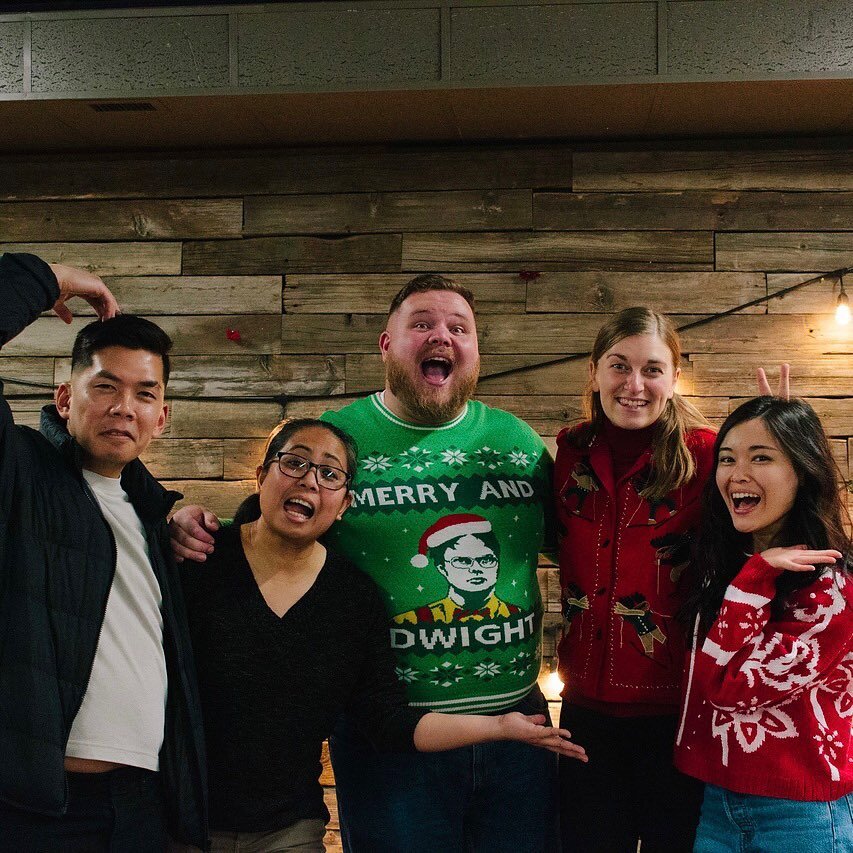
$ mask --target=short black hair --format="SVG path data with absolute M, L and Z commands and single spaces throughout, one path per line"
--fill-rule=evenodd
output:
M 389 317 L 394 314 L 408 297 L 414 294 L 435 291 L 449 291 L 460 295 L 469 305 L 473 313 L 476 313 L 473 293 L 467 288 L 446 277 L 433 273 L 426 273 L 418 276 L 409 281 L 394 297 L 390 305 L 388 315 Z
M 71 360 L 71 370 L 83 369 L 92 365 L 94 353 L 106 348 L 116 346 L 134 350 L 144 350 L 162 357 L 164 387 L 168 382 L 170 370 L 169 353 L 172 347 L 172 341 L 168 334 L 154 323 L 142 317 L 131 314 L 121 314 L 103 321 L 97 320 L 85 326 L 77 335 L 73 346 Z

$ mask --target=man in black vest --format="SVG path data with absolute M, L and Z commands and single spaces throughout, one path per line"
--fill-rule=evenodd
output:
M 169 553 L 165 517 L 179 495 L 162 488 L 137 458 L 164 428 L 168 411 L 164 401 L 171 341 L 159 327 L 140 317 L 118 315 L 114 297 L 99 278 L 82 270 L 47 264 L 30 254 L 0 256 L 0 346 L 6 343 L 50 307 L 67 323 L 72 319 L 65 300 L 78 295 L 91 304 L 100 319 L 82 329 L 73 345 L 71 379 L 57 387 L 54 404 L 42 410 L 41 432 L 15 425 L 7 401 L 0 395 L 0 831 L 1 851 L 163 851 L 169 833 L 178 841 L 206 847 L 206 807 L 203 734 L 180 585 Z

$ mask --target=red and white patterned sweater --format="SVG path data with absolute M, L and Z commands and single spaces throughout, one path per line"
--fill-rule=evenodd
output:
M 850 741 L 853 718 L 853 582 L 840 574 L 826 573 L 809 586 L 790 594 L 782 619 L 770 620 L 770 604 L 780 572 L 756 554 L 747 561 L 727 590 L 719 613 L 701 648 L 692 653 L 686 670 L 682 717 L 676 741 L 675 764 L 682 772 L 732 791 L 804 801 L 832 801 L 853 791 L 853 746 Z

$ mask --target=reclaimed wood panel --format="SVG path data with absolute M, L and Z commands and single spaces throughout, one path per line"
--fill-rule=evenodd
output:
M 386 313 L 393 298 L 414 276 L 410 273 L 341 275 L 287 275 L 284 283 L 283 302 L 285 313 Z M 474 295 L 477 314 L 495 313 L 508 314 L 525 312 L 527 284 L 517 273 L 496 273 L 490 274 L 464 273 L 449 276 L 457 283 L 471 290 Z
M 853 151 L 846 145 L 822 148 L 781 147 L 774 150 L 744 150 L 742 145 L 731 150 L 668 150 L 659 148 L 654 150 L 576 152 L 573 159 L 573 190 L 578 191 L 742 190 L 815 191 L 853 191 Z
M 846 481 L 850 476 L 848 439 L 844 438 L 840 439 L 830 439 L 830 445 L 835 462 L 838 467 L 839 473 L 842 479 Z
M 0 241 L 76 241 L 141 240 L 239 237 L 242 231 L 243 209 L 242 198 L 226 199 L 139 199 L 127 201 L 12 202 L 0 204 Z
M 169 438 L 242 438 L 251 437 L 264 438 L 282 418 L 282 409 L 278 404 L 265 402 L 236 402 L 177 400 L 172 405 L 171 417 L 168 432 Z
M 853 358 L 849 355 L 814 355 L 808 358 L 797 358 L 794 348 L 790 359 L 792 392 L 799 396 L 853 396 Z M 699 354 L 690 356 L 693 367 L 695 392 L 701 395 L 728 394 L 734 397 L 757 393 L 755 375 L 755 359 L 744 359 L 740 353 L 705 355 Z M 774 388 L 778 372 L 775 364 L 766 368 Z
M 849 399 L 833 399 L 814 397 L 804 397 L 805 401 L 810 404 L 819 417 L 828 436 L 833 436 L 845 437 L 853 434 L 853 407 Z M 729 411 L 733 411 L 746 400 L 742 399 L 730 399 L 729 404 Z
M 489 189 L 525 187 L 572 188 L 572 150 L 569 146 L 553 143 L 540 145 L 516 144 L 441 146 L 409 145 L 287 149 L 276 151 L 242 151 L 223 154 L 199 152 L 140 152 L 132 156 L 106 153 L 55 156 L 45 155 L 26 157 L 11 155 L 0 157 L 0 199 L 7 200 L 245 196 L 266 194 Z
M 224 463 L 223 476 L 225 480 L 250 480 L 256 476 L 256 468 L 262 461 L 266 444 L 266 436 L 262 438 L 244 439 L 224 439 L 223 444 Z
M 644 230 L 784 231 L 795 230 L 829 231 L 846 229 L 853 218 L 853 193 L 702 191 L 677 191 L 662 193 L 631 192 L 627 193 L 535 193 L 533 199 L 533 220 L 535 229 L 554 230 Z
M 500 270 L 523 269 L 542 270 L 590 268 L 594 269 L 709 270 L 713 268 L 713 232 L 641 231 L 624 231 L 616 233 L 605 231 L 583 232 L 445 233 L 402 234 L 402 263 L 404 269 L 428 271 L 439 267 L 451 270 L 477 269 Z
M 112 243 L 28 242 L 4 243 L 2 247 L 5 252 L 25 252 L 37 255 L 49 263 L 60 263 L 86 269 L 100 276 L 163 275 L 178 275 L 181 271 L 181 243 L 161 242 L 137 242 Z
M 765 276 L 761 273 L 671 272 L 643 272 L 580 271 L 576 272 L 545 272 L 527 284 L 527 312 L 583 312 L 616 312 L 635 305 L 645 305 L 666 314 L 709 314 L 730 309 L 766 295 Z M 754 306 L 743 313 L 765 313 L 763 306 Z
M 214 276 L 154 276 L 104 277 L 105 282 L 115 296 L 123 312 L 155 316 L 159 314 L 179 315 L 268 314 L 280 314 L 282 279 L 280 275 L 270 276 Z M 73 299 L 67 305 L 75 315 L 94 316 L 94 310 L 82 300 Z
M 15 379 L 47 386 L 49 387 L 40 393 L 47 394 L 54 384 L 54 358 L 26 358 L 0 357 L 0 380 L 3 384 L 3 395 L 9 397 L 38 394 L 40 390 L 30 385 L 15 383 Z
M 331 238 L 298 236 L 288 237 L 258 237 L 239 240 L 189 241 L 183 245 L 183 272 L 187 274 L 206 275 L 211 274 L 282 274 L 288 272 L 375 272 L 400 270 L 401 240 L 399 234 L 378 234 Z
M 182 493 L 184 497 L 175 504 L 175 510 L 189 504 L 200 504 L 212 511 L 220 518 L 231 518 L 242 501 L 254 491 L 254 481 L 227 481 L 215 480 L 179 479 L 179 480 L 161 480 L 163 487 Z
M 275 315 L 233 315 L 229 316 L 156 316 L 150 318 L 173 339 L 173 355 L 270 353 L 278 349 L 280 319 Z M 75 317 L 71 324 L 66 325 L 57 317 L 45 316 L 38 319 L 17 337 L 4 347 L 4 353 L 14 354 L 67 356 L 71 352 L 74 338 L 80 329 L 92 321 L 92 317 Z M 57 376 L 67 377 L 70 361 L 66 359 L 57 363 Z M 229 340 L 226 333 L 230 327 L 239 330 L 242 338 L 239 342 Z
M 532 194 L 530 190 L 503 190 L 473 191 L 394 193 L 349 193 L 267 196 L 248 196 L 245 201 L 245 220 L 242 232 L 246 235 L 359 233 L 410 231 L 433 231 L 439 222 L 444 231 L 469 231 L 530 228 L 532 224 Z
M 42 396 L 34 398 L 13 398 L 8 401 L 15 423 L 20 426 L 27 426 L 38 430 L 40 421 L 41 411 L 44 406 L 52 403 L 54 399 L 50 396 Z
M 833 232 L 825 233 L 800 231 L 796 232 L 770 233 L 765 232 L 719 233 L 716 238 L 716 269 L 721 270 L 759 270 L 769 272 L 781 272 L 805 269 L 831 270 L 849 266 L 853 257 L 853 232 Z
M 834 311 L 839 290 L 838 279 L 826 278 L 807 285 L 800 289 L 782 297 L 768 300 L 768 313 L 781 314 L 785 313 L 802 314 L 811 314 L 828 313 Z M 799 283 L 809 281 L 821 272 L 804 272 L 800 273 L 767 274 L 768 293 L 772 294 Z
M 342 354 L 350 352 L 378 352 L 378 339 L 386 324 L 386 315 L 340 314 L 313 314 L 309 315 L 284 315 L 281 319 L 281 353 L 319 353 Z
M 223 477 L 223 444 L 221 440 L 207 439 L 202 440 L 184 439 L 167 439 L 163 438 L 152 441 L 145 453 L 140 457 L 155 477 L 163 479 L 218 479 Z

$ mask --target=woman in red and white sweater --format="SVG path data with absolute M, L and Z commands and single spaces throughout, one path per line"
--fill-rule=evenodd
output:
M 707 782 L 695 849 L 699 853 L 727 851 L 819 852 L 853 851 L 853 743 L 853 582 L 850 577 L 851 544 L 828 440 L 814 411 L 802 401 L 759 396 L 740 407 L 724 422 L 715 444 L 714 476 L 705 490 L 697 557 L 695 594 L 687 609 L 694 625 L 693 649 L 687 669 L 682 715 L 676 741 L 676 764 L 682 772 Z

